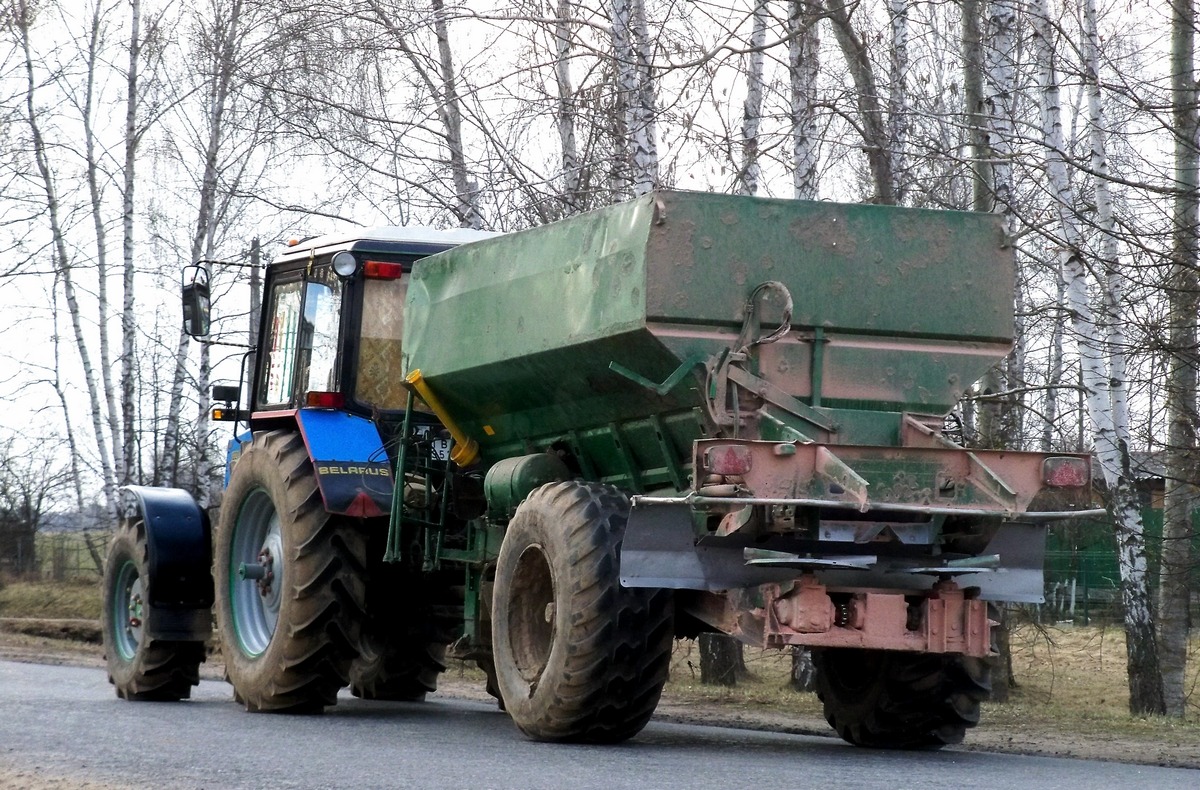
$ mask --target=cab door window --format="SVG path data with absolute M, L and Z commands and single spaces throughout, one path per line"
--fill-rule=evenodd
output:
M 279 283 L 273 290 L 266 328 L 267 336 L 265 345 L 266 355 L 263 366 L 263 377 L 259 400 L 260 405 L 274 405 L 287 404 L 292 401 L 295 381 L 296 352 L 299 342 L 299 330 L 302 301 L 302 281 Z
M 310 281 L 306 283 L 300 352 L 302 377 L 302 394 L 312 391 L 330 392 L 338 390 L 338 346 L 341 315 L 341 284 L 335 280 L 329 283 Z
M 307 281 L 297 279 L 276 284 L 272 292 L 268 315 L 266 349 L 258 405 L 263 406 L 293 405 L 310 391 L 330 392 L 339 390 L 339 350 L 342 296 L 341 283 L 329 273 L 328 267 L 318 267 L 312 271 Z

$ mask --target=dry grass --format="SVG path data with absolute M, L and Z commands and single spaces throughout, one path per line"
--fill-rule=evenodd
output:
M 988 717 L 1000 722 L 1017 723 L 1032 720 L 1066 723 L 1080 731 L 1108 731 L 1115 727 L 1136 731 L 1143 729 L 1180 728 L 1193 731 L 1200 738 L 1200 634 L 1191 639 L 1189 651 L 1186 717 L 1182 720 L 1130 716 L 1124 631 L 1119 627 L 1108 627 L 1060 625 L 1045 627 L 1028 624 L 1014 628 L 1012 636 L 1013 671 L 1017 682 L 1009 704 L 989 706 Z
M 692 701 L 723 704 L 771 710 L 781 713 L 820 715 L 820 705 L 813 694 L 794 691 L 789 684 L 791 661 L 790 654 L 781 651 L 745 647 L 744 654 L 747 674 L 738 678 L 737 686 L 731 687 L 704 685 L 700 682 L 700 654 L 698 642 L 694 640 L 678 640 L 673 651 L 670 677 L 665 691 L 666 695 Z
M 0 588 L 0 617 L 62 619 L 100 619 L 102 606 L 100 585 L 94 580 L 70 582 L 10 581 Z

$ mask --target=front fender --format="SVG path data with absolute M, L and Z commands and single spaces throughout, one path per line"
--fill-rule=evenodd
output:
M 125 485 L 122 489 L 122 520 L 132 524 L 140 523 L 147 545 L 147 608 L 144 628 L 152 638 L 181 641 L 203 641 L 211 635 L 214 586 L 211 570 L 212 564 L 211 525 L 207 514 L 186 491 L 182 489 Z

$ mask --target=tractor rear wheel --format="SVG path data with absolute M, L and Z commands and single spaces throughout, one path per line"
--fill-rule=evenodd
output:
M 258 432 L 234 465 L 215 536 L 215 568 L 218 628 L 227 671 L 237 699 L 250 711 L 316 712 L 336 702 L 337 691 L 348 683 L 350 663 L 357 654 L 364 613 L 366 538 L 353 524 L 325 511 L 309 456 L 300 435 L 288 431 Z
M 493 647 L 497 681 L 505 707 L 524 734 L 541 741 L 618 742 L 637 734 L 651 718 L 667 677 L 673 637 L 673 604 L 669 590 L 623 588 L 620 583 L 619 553 L 629 509 L 628 497 L 609 486 L 572 481 L 548 484 L 534 491 L 518 508 L 506 531 L 497 563 L 492 613 Z
M 906 749 L 935 748 L 962 742 L 966 729 L 978 724 L 981 703 L 990 692 L 990 672 L 985 660 L 961 656 L 920 654 L 891 651 L 837 648 L 812 650 L 818 696 L 822 701 L 826 719 L 844 740 L 856 745 L 874 748 Z
M 190 697 L 191 688 L 199 683 L 199 666 L 205 659 L 205 644 L 199 641 L 172 641 L 153 639 L 143 630 L 148 612 L 149 584 L 147 544 L 141 522 L 123 520 L 112 541 L 105 566 L 103 586 L 103 643 L 109 681 L 120 698 L 141 701 L 176 701 Z

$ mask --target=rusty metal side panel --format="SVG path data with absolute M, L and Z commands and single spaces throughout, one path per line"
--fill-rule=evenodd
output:
M 827 506 L 840 506 L 864 512 L 871 509 L 893 507 L 951 513 L 958 509 L 975 513 L 1017 516 L 1044 499 L 1043 467 L 1047 459 L 1071 457 L 1090 462 L 1087 456 L 1048 453 L 971 450 L 954 447 L 889 447 L 787 443 L 710 439 L 695 442 L 693 467 L 703 473 L 706 456 L 716 448 L 737 446 L 749 453 L 749 468 L 737 483 L 740 496 L 763 500 L 820 500 Z M 1061 489 L 1054 503 L 1056 510 L 1082 510 L 1092 506 L 1092 488 L 1088 485 Z M 705 496 L 704 485 L 695 487 L 695 493 Z

